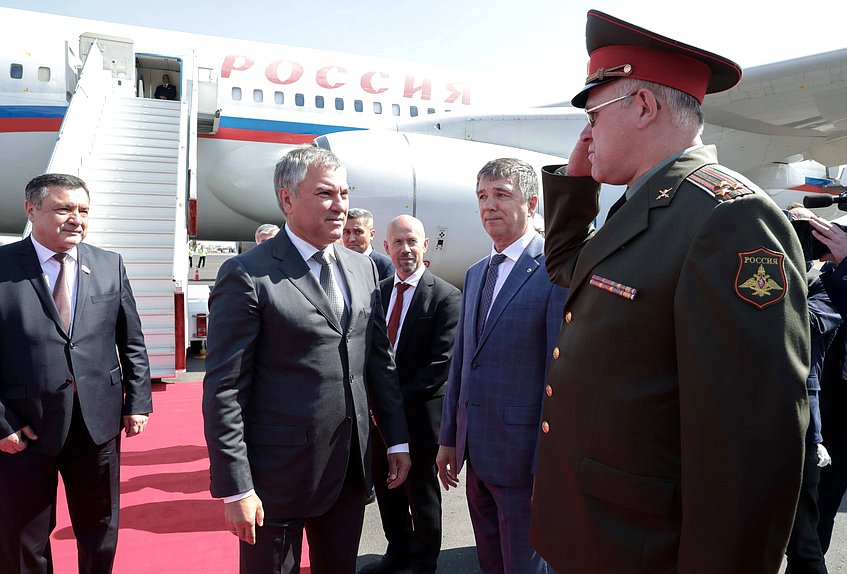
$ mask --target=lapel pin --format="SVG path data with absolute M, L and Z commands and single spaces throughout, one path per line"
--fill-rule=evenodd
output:
M 532 268 L 527 268 L 527 273 L 531 273 L 532 272 Z
M 91 272 L 90 268 L 87 266 L 83 264 L 80 266 L 82 271 L 87 274 L 90 274 Z
M 659 190 L 659 194 L 656 199 L 656 200 L 665 199 L 670 199 L 670 195 L 669 195 L 672 190 L 672 188 L 668 188 L 663 190 Z

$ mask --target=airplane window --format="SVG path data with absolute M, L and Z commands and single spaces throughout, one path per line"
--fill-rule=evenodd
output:
M 427 110 L 427 114 L 433 114 L 435 113 L 435 109 L 433 108 L 428 108 Z
M 362 100 L 354 100 L 354 108 L 356 112 L 363 112 L 363 104 Z
M 395 116 L 399 116 L 400 114 L 400 106 L 397 104 L 392 104 L 392 114 Z
M 410 116 L 413 117 L 417 117 L 418 113 L 418 108 L 415 106 L 410 106 Z
M 242 97 L 242 91 L 240 87 L 233 87 L 232 90 L 231 94 L 233 102 L 234 101 L 240 101 Z
M 315 106 L 320 109 L 324 108 L 324 97 L 319 95 L 315 97 Z
M 10 72 L 11 78 L 16 79 L 21 79 L 23 75 L 23 66 L 20 64 L 12 63 L 10 68 Z
M 295 94 L 295 105 L 299 107 L 305 106 L 304 105 L 304 96 L 302 93 L 299 93 Z
M 341 111 L 343 111 L 344 107 L 344 102 L 343 98 L 335 98 L 335 109 Z
M 51 71 L 49 67 L 38 67 L 38 80 L 44 82 L 49 82 L 51 77 Z
M 274 100 L 276 104 L 282 105 L 284 102 L 284 96 L 283 92 L 277 91 L 276 91 L 274 95 Z
M 260 89 L 254 89 L 253 94 L 253 98 L 254 102 L 259 103 L 263 102 L 263 91 Z
M 382 107 L 380 102 L 374 102 L 373 104 L 373 108 L 374 114 L 382 114 Z

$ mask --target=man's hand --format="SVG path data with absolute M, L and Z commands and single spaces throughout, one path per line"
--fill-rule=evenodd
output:
M 123 427 L 125 430 L 126 437 L 133 437 L 143 432 L 148 420 L 148 415 L 125 415 L 123 418 Z
M 581 133 L 569 157 L 567 168 L 567 176 L 586 177 L 591 176 L 592 165 L 589 159 L 589 145 L 591 129 L 591 125 L 587 124 Z
M 28 444 L 24 437 L 30 440 L 37 440 L 38 436 L 34 432 L 29 426 L 24 426 L 19 430 L 12 434 L 0 439 L 0 451 L 9 454 L 15 454 L 22 451 L 27 448 Z
M 832 261 L 838 266 L 847 255 L 847 233 L 834 224 L 824 219 L 814 215 L 809 221 L 812 228 L 812 235 L 822 243 L 827 246 L 830 252 L 821 257 L 821 261 Z
M 224 504 L 224 514 L 226 526 L 230 532 L 234 534 L 240 539 L 252 545 L 256 543 L 256 526 L 263 526 L 264 513 L 262 503 L 257 495 L 253 494 L 243 499 L 233 502 Z
M 389 490 L 399 487 L 406 480 L 411 464 L 409 453 L 401 452 L 388 455 L 388 465 L 389 471 L 387 481 Z
M 438 469 L 438 474 L 445 491 L 449 491 L 451 487 L 455 488 L 459 484 L 456 470 L 457 466 L 456 457 L 456 447 L 441 445 L 436 456 L 436 462 Z

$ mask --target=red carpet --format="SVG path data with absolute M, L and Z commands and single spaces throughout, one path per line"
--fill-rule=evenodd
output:
M 120 530 L 114 572 L 120 574 L 144 571 L 158 574 L 206 572 L 216 574 L 233 574 L 238 572 L 238 540 L 224 528 L 222 503 L 211 498 L 209 491 L 209 463 L 203 435 L 201 408 L 202 384 L 198 383 L 154 384 L 154 412 L 144 432 L 140 436 L 122 440 Z M 57 526 L 52 538 L 54 562 L 57 574 L 76 572 L 76 544 L 68 517 L 63 488 L 59 484 Z M 308 574 L 308 552 L 304 545 L 301 573 Z

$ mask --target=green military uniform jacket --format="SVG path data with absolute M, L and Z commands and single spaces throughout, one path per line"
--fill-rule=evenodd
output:
M 543 178 L 547 224 L 546 265 L 553 281 L 570 289 L 562 327 L 549 372 L 532 508 L 532 543 L 559 574 L 777 573 L 789 535 L 800 485 L 808 411 L 804 383 L 809 371 L 809 337 L 804 260 L 799 243 L 785 216 L 761 190 L 717 164 L 715 149 L 710 146 L 691 149 L 652 175 L 597 233 L 592 223 L 598 212 L 599 185 L 591 179 L 556 175 L 547 167 Z

